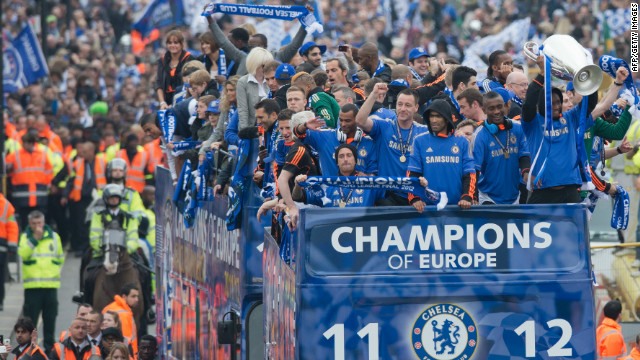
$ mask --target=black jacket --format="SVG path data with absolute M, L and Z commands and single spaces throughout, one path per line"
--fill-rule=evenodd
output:
M 433 133 L 429 119 L 429 115 L 431 111 L 433 111 L 439 114 L 444 117 L 448 124 L 449 131 L 451 132 L 455 129 L 454 124 L 452 118 L 452 113 L 451 108 L 449 104 L 446 100 L 441 99 L 437 99 L 432 102 L 428 107 L 424 114 L 423 113 L 423 118 L 428 127 L 430 132 Z
M 287 107 L 286 94 L 288 89 L 290 88 L 291 84 L 286 84 L 281 87 L 273 94 L 272 93 L 272 98 L 277 101 L 278 105 L 280 106 L 280 110 L 286 109 Z

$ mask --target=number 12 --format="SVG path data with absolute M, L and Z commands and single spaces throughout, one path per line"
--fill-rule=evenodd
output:
M 563 347 L 570 341 L 572 334 L 572 328 L 568 321 L 559 318 L 550 320 L 546 324 L 549 328 L 560 327 L 561 331 L 561 336 L 557 343 L 549 348 L 547 352 L 550 357 L 572 356 L 572 349 Z M 523 322 L 519 327 L 514 330 L 517 335 L 525 334 L 525 356 L 528 358 L 535 357 L 536 353 L 535 346 L 535 322 L 532 320 Z

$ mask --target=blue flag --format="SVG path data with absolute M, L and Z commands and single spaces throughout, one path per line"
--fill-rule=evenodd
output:
M 180 26 L 185 24 L 183 4 L 181 0 L 152 0 L 142 12 L 142 15 L 137 19 L 136 19 L 131 29 L 139 31 L 143 37 L 147 37 L 153 29 L 159 29 L 171 26 Z
M 4 91 L 8 93 L 13 93 L 24 87 L 35 82 L 49 73 L 46 61 L 37 38 L 31 26 L 27 25 L 23 29 L 19 34 L 3 51 L 4 66 L 2 70 Z

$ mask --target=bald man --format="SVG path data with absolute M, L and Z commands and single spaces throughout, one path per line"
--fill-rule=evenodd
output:
M 359 59 L 359 65 L 373 78 L 379 78 L 386 83 L 390 83 L 392 80 L 391 68 L 382 62 L 378 55 L 378 48 L 374 43 L 367 42 L 361 46 L 358 53 Z
M 516 71 L 512 71 L 507 77 L 505 85 L 506 89 L 514 93 L 517 97 L 512 97 L 512 102 L 514 102 L 521 106 L 525 98 L 528 87 L 529 82 L 527 76 L 522 72 Z

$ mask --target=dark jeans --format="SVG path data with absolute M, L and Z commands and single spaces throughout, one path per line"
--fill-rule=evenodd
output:
M 23 315 L 32 319 L 35 326 L 41 313 L 42 313 L 43 325 L 44 348 L 45 352 L 49 352 L 55 343 L 55 324 L 58 311 L 57 289 L 53 288 L 39 288 L 35 289 L 24 289 L 24 298 Z
M 577 185 L 571 185 L 558 189 L 546 188 L 533 190 L 528 197 L 528 204 L 559 204 L 580 203 L 581 199 L 579 189 Z

